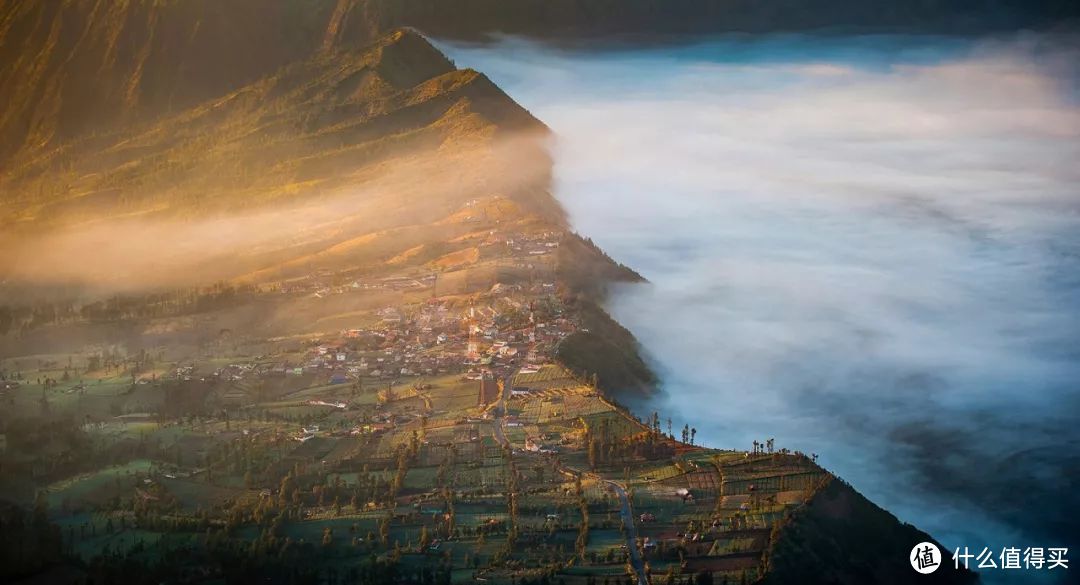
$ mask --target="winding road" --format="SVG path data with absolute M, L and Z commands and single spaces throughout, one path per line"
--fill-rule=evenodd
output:
M 637 535 L 630 500 L 623 486 L 612 480 L 604 480 L 615 491 L 621 502 L 620 512 L 626 532 L 627 545 L 631 562 L 637 576 L 637 585 L 649 585 L 644 566 L 644 563 L 637 545 Z

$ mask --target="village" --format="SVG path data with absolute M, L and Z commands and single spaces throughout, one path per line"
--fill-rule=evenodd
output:
M 490 260 L 530 276 L 485 283 L 465 292 L 437 288 L 445 273 L 350 280 L 324 273 L 270 286 L 260 294 L 318 304 L 340 297 L 380 298 L 392 289 L 404 302 L 350 311 L 347 325 L 333 332 L 265 339 L 226 331 L 180 354 L 176 346 L 130 352 L 121 347 L 89 347 L 81 353 L 4 360 L 2 396 L 11 412 L 78 412 L 72 426 L 47 435 L 9 423 L 0 444 L 4 469 L 22 472 L 26 481 L 48 485 L 36 495 L 63 533 L 71 553 L 94 563 L 153 557 L 164 548 L 189 554 L 242 555 L 234 561 L 253 571 L 271 571 L 279 563 L 308 557 L 335 569 L 311 582 L 342 582 L 374 566 L 403 581 L 451 583 L 751 583 L 763 574 L 777 527 L 831 477 L 806 457 L 762 441 L 750 451 L 719 451 L 695 445 L 696 428 L 679 430 L 656 413 L 642 420 L 603 394 L 594 375 L 570 369 L 560 361 L 560 344 L 587 331 L 549 264 L 560 234 L 490 237 L 502 251 Z M 45 458 L 63 440 L 75 441 L 80 458 L 62 463 Z M 224 579 L 192 561 L 190 581 Z

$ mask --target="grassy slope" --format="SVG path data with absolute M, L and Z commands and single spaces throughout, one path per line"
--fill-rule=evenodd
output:
M 361 173 L 382 163 L 414 160 L 433 153 L 448 140 L 473 139 L 473 145 L 484 142 L 499 132 L 543 127 L 482 75 L 472 70 L 458 70 L 418 34 L 400 30 L 361 50 L 321 54 L 292 65 L 223 96 L 151 122 L 118 125 L 107 131 L 67 142 L 60 148 L 33 156 L 29 154 L 0 177 L 6 204 L 0 221 L 60 223 L 147 211 L 186 214 L 241 207 L 326 192 L 370 179 Z
M 642 277 L 631 269 L 614 261 L 590 240 L 572 234 L 565 239 L 559 251 L 558 275 L 560 282 L 574 294 L 583 330 L 575 333 L 560 343 L 556 357 L 565 366 L 581 378 L 590 379 L 596 374 L 601 388 L 612 397 L 648 395 L 654 391 L 657 379 L 640 355 L 640 346 L 631 333 L 608 315 L 601 306 L 609 284 L 615 282 L 642 282 Z
M 574 333 L 561 343 L 557 352 L 558 361 L 582 378 L 589 379 L 595 374 L 598 378 L 599 386 L 607 394 L 615 398 L 646 395 L 654 392 L 656 377 L 639 354 L 639 346 L 632 334 L 613 319 L 593 301 L 584 300 L 578 304 L 583 320 L 583 326 L 590 331 Z
M 316 53 L 363 46 L 395 27 L 414 26 L 433 35 L 475 38 L 495 32 L 588 40 L 598 35 L 670 35 L 734 31 L 786 31 L 833 27 L 931 32 L 996 30 L 1041 26 L 1080 16 L 1077 3 L 1066 0 L 973 0 L 969 2 L 882 0 L 867 2 L 852 0 L 679 0 L 324 0 L 129 0 L 113 2 L 98 0 L 68 0 L 52 2 L 0 2 L 0 122 L 0 161 L 39 152 L 122 123 L 145 120 L 180 111 L 243 86 Z
M 905 555 L 918 543 L 933 540 L 929 535 L 908 524 L 901 523 L 896 517 L 872 503 L 843 481 L 833 478 L 806 505 L 795 513 L 791 519 L 781 530 L 770 551 L 767 574 L 761 583 L 765 585 L 784 585 L 795 583 L 806 585 L 859 585 L 871 583 L 884 585 L 913 583 L 958 584 L 976 583 L 977 579 L 973 572 L 954 570 L 948 552 L 940 545 L 945 562 L 939 570 L 929 575 L 916 575 Z
M 93 0 L 69 0 L 53 2 L 0 2 L 0 104 L 0 159 L 40 151 L 118 124 L 125 124 L 179 111 L 252 82 L 319 50 L 335 0 L 228 0 L 134 0 L 116 3 Z

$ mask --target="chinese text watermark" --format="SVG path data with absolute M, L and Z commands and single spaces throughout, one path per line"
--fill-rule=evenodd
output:
M 966 546 L 956 548 L 952 555 L 954 569 L 963 569 L 986 570 L 990 569 L 1007 570 L 1056 570 L 1069 569 L 1068 547 L 1027 547 L 1023 548 L 1008 546 L 999 550 L 983 547 L 981 551 L 974 552 Z M 909 561 L 913 569 L 920 574 L 930 574 L 942 566 L 942 553 L 935 544 L 928 542 L 921 542 L 914 547 L 909 555 Z

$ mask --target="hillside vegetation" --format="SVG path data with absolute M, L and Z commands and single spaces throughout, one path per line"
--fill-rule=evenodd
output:
M 935 542 L 929 535 L 908 524 L 901 523 L 896 517 L 872 503 L 844 482 L 836 478 L 830 478 L 805 506 L 794 513 L 779 531 L 768 556 L 768 571 L 760 583 L 764 585 L 799 583 L 806 585 L 856 585 L 870 583 L 885 585 L 911 583 L 913 573 L 903 552 L 922 542 Z M 919 576 L 918 582 L 941 584 L 970 584 L 978 582 L 977 576 L 968 570 L 954 570 L 947 550 L 939 544 L 943 554 L 943 566 L 933 573 Z
M 390 260 L 401 269 L 433 262 L 432 253 L 460 253 L 441 262 L 470 257 L 468 236 L 484 221 L 561 226 L 563 214 L 549 193 L 550 161 L 543 147 L 548 130 L 479 72 L 458 69 L 419 34 L 403 28 L 360 48 L 320 51 L 223 95 L 151 120 L 116 124 L 51 147 L 21 149 L 0 176 L 2 243 L 8 251 L 0 265 L 16 281 L 61 284 L 105 282 L 112 288 L 208 283 L 220 279 L 262 281 L 324 268 L 377 267 Z M 421 247 L 426 254 L 403 256 L 404 251 Z
M 27 151 L 33 152 L 122 123 L 152 120 L 163 113 L 179 111 L 244 86 L 320 49 L 320 42 L 333 8 L 333 1 L 281 0 L 239 0 L 131 1 L 66 0 L 51 2 L 0 2 L 0 104 L 0 160 Z
M 573 40 L 594 40 L 598 36 L 664 37 L 721 32 L 803 31 L 824 28 L 883 31 L 936 32 L 971 32 L 1044 26 L 1080 16 L 1077 3 L 1066 0 L 871 1 L 839 0 L 180 0 L 98 0 L 0 1 L 0 104 L 0 159 L 35 153 L 122 123 L 149 121 L 226 94 L 315 54 L 362 48 L 396 27 L 413 26 L 431 35 L 477 39 L 497 32 Z
M 484 145 L 499 133 L 543 128 L 483 75 L 471 70 L 458 70 L 420 35 L 400 30 L 361 50 L 316 54 L 222 96 L 150 122 L 117 125 L 68 142 L 59 147 L 22 156 L 0 179 L 6 205 L 0 222 L 69 223 L 73 220 L 121 214 L 249 207 L 260 202 L 318 191 L 323 193 L 366 179 L 363 173 L 389 160 L 398 164 L 433 153 L 450 141 L 466 142 L 471 146 Z

